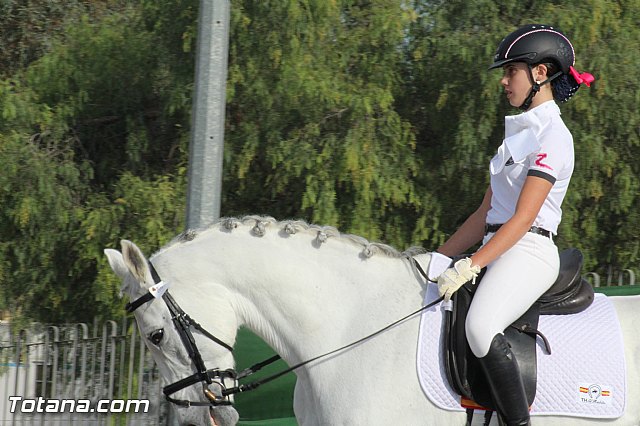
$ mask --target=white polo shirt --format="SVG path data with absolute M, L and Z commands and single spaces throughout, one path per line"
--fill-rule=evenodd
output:
M 555 102 L 551 100 L 521 114 L 505 117 L 505 139 L 490 163 L 492 196 L 491 205 L 486 221 L 489 224 L 503 224 L 513 216 L 520 193 L 527 176 L 536 176 L 548 180 L 553 186 L 532 225 L 548 230 L 556 234 L 562 216 L 561 204 L 566 194 L 574 166 L 574 157 L 573 138 L 560 116 L 560 111 Z

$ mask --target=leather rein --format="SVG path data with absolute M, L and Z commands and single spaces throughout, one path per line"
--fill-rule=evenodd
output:
M 261 385 L 271 381 L 312 362 L 349 348 L 380 334 L 398 324 L 434 306 L 443 300 L 442 297 L 401 318 L 369 335 L 344 346 L 297 364 L 265 378 L 245 384 L 239 384 L 239 380 L 251 375 L 282 357 L 276 355 L 239 372 L 234 369 L 207 369 L 201 355 L 191 331 L 192 327 L 217 344 L 233 353 L 232 346 L 219 339 L 205 329 L 185 312 L 180 307 L 166 289 L 160 293 L 155 290 L 166 285 L 160 278 L 153 265 L 149 262 L 150 269 L 155 285 L 150 288 L 148 293 L 125 305 L 126 312 L 132 313 L 141 306 L 157 298 L 163 298 L 170 312 L 172 321 L 189 356 L 192 360 L 196 369 L 195 373 L 164 387 L 163 392 L 167 400 L 172 403 L 183 407 L 198 406 L 209 406 L 232 405 L 231 395 L 255 389 Z M 202 382 L 203 392 L 208 401 L 195 401 L 175 399 L 171 395 L 187 387 Z M 207 387 L 213 383 L 217 384 L 222 389 L 218 396 Z M 415 259 L 411 259 L 419 272 L 428 280 L 427 275 Z M 225 386 L 225 380 L 232 380 L 235 385 L 229 389 Z

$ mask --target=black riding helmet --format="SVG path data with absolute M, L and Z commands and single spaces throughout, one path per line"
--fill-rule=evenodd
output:
M 493 63 L 488 69 L 495 69 L 511 62 L 523 62 L 528 65 L 530 79 L 533 87 L 520 108 L 526 111 L 530 106 L 533 98 L 543 85 L 558 79 L 553 88 L 554 98 L 562 102 L 567 101 L 577 90 L 582 82 L 588 85 L 594 80 L 590 74 L 578 74 L 573 67 L 575 60 L 574 48 L 568 38 L 560 31 L 551 26 L 539 24 L 531 24 L 521 27 L 504 38 L 499 45 L 493 59 Z M 559 70 L 542 82 L 533 81 L 532 67 L 542 63 L 553 63 Z
M 574 65 L 575 57 L 573 46 L 567 37 L 560 31 L 550 26 L 533 24 L 521 27 L 504 38 L 498 47 L 493 63 L 488 69 L 498 68 L 510 62 L 524 62 L 530 65 L 536 65 L 545 62 L 553 61 L 561 69 L 563 74 L 568 74 L 570 67 Z

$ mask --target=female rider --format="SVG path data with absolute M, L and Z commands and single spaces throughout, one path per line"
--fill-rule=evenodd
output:
M 508 425 L 529 425 L 529 409 L 517 362 L 503 334 L 504 330 L 527 311 L 531 306 L 554 282 L 559 272 L 559 254 L 552 238 L 557 232 L 561 217 L 561 204 L 565 196 L 574 167 L 573 137 L 560 117 L 560 111 L 554 100 L 566 102 L 583 82 L 589 85 L 594 79 L 589 73 L 580 74 L 573 68 L 575 56 L 572 44 L 562 32 L 547 25 L 526 25 L 508 35 L 499 45 L 490 69 L 503 68 L 501 83 L 510 104 L 523 110 L 521 114 L 505 117 L 505 139 L 490 163 L 490 184 L 479 207 L 437 251 L 450 257 L 459 256 L 482 239 L 483 245 L 472 256 L 458 261 L 438 278 L 439 293 L 448 300 L 459 287 L 476 277 L 483 267 L 487 270 L 476 292 L 466 319 L 466 336 L 472 352 L 479 359 L 486 376 L 501 420 Z

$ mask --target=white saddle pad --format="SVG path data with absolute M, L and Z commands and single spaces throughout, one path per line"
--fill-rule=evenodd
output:
M 531 415 L 562 415 L 595 418 L 618 418 L 624 413 L 626 401 L 626 372 L 622 336 L 615 310 L 609 298 L 597 293 L 593 304 L 584 312 L 571 315 L 541 316 L 538 329 L 549 339 L 552 355 L 547 355 L 538 338 L 537 353 L 538 373 L 536 397 L 531 409 Z M 451 388 L 447 380 L 442 357 L 442 330 L 444 310 L 441 303 L 422 313 L 418 346 L 418 373 L 423 391 L 434 404 L 446 410 L 464 411 L 460 404 L 460 397 Z M 437 285 L 429 284 L 425 300 L 426 304 L 438 298 Z

